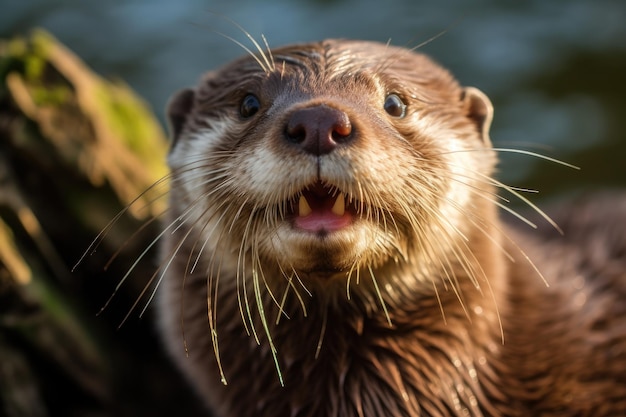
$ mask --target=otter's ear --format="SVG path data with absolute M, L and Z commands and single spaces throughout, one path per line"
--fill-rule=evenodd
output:
M 468 117 L 475 123 L 485 145 L 491 147 L 491 143 L 489 135 L 489 131 L 493 117 L 493 113 L 494 111 L 492 103 L 486 95 L 478 89 L 473 87 L 465 87 L 461 97 L 468 109 Z
M 174 147 L 182 131 L 188 116 L 193 106 L 195 94 L 192 89 L 185 89 L 176 93 L 169 101 L 167 107 L 167 118 L 168 116 L 170 135 L 172 140 L 171 147 Z

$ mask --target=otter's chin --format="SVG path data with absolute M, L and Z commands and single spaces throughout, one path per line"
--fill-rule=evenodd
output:
M 331 279 L 337 277 L 345 278 L 352 271 L 368 266 L 379 264 L 384 261 L 385 253 L 389 253 L 394 238 L 366 219 L 352 218 L 349 224 L 333 229 L 329 227 L 322 227 L 312 230 L 304 230 L 292 221 L 286 220 L 280 223 L 270 239 L 266 241 L 264 254 L 266 258 L 276 260 L 283 270 L 293 270 L 300 275 L 304 275 L 313 279 Z

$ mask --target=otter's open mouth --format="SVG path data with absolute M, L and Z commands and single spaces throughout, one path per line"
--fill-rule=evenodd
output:
M 295 199 L 291 205 L 291 212 L 289 216 L 292 220 L 293 228 L 306 232 L 320 234 L 324 234 L 337 231 L 347 227 L 353 223 L 358 211 L 355 203 L 347 195 L 336 188 L 320 183 L 316 183 L 303 190 L 299 196 Z

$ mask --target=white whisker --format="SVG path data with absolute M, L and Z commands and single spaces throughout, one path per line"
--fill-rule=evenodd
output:
M 320 354 L 323 341 L 325 336 L 328 317 L 328 309 L 326 308 L 325 307 L 322 319 L 322 323 L 320 333 L 316 347 L 315 354 L 315 359 L 318 359 Z
M 392 322 L 385 302 L 381 292 L 380 291 L 376 278 L 372 269 L 371 266 L 368 266 L 368 270 L 369 270 L 373 285 L 375 289 L 378 298 L 380 302 L 389 326 L 389 327 L 393 327 Z
M 489 180 L 494 182 L 494 184 L 506 190 L 528 205 L 531 208 L 538 214 L 542 217 L 556 230 L 561 234 L 563 234 L 562 229 L 542 210 L 528 199 L 521 194 L 505 184 L 481 173 L 477 172 L 477 176 L 478 175 Z
M 253 266 L 252 273 L 252 278 L 257 308 L 268 342 L 279 380 L 280 385 L 284 386 L 283 377 L 278 359 L 277 350 L 274 344 L 268 324 L 266 316 L 260 288 L 258 273 L 257 269 Z
M 94 253 L 99 245 L 105 238 L 122 216 L 130 210 L 132 206 L 142 198 L 150 191 L 166 182 L 171 178 L 172 174 L 168 174 L 157 181 L 136 197 L 111 219 L 92 241 L 85 251 L 82 254 L 78 260 L 71 269 L 71 272 L 74 272 L 87 256 Z

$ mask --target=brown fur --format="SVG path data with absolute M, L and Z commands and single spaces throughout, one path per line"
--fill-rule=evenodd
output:
M 626 351 L 625 202 L 603 205 L 615 222 L 605 232 L 599 222 L 579 220 L 600 209 L 592 205 L 572 215 L 574 222 L 557 213 L 566 233 L 563 239 L 552 230 L 526 234 L 506 227 L 498 218 L 494 181 L 490 180 L 496 159 L 487 136 L 492 112 L 488 99 L 475 89 L 460 87 L 450 74 L 425 56 L 399 48 L 372 43 L 332 40 L 278 49 L 259 63 L 249 55 L 207 75 L 195 90 L 185 90 L 169 105 L 175 142 L 170 157 L 172 189 L 162 249 L 165 274 L 159 305 L 164 342 L 199 394 L 218 416 L 529 416 L 613 416 L 626 414 Z M 311 156 L 284 140 L 284 126 L 292 112 L 322 103 L 347 113 L 355 131 L 352 141 L 323 156 Z M 291 228 L 291 210 L 302 190 L 319 182 L 347 194 L 358 218 L 348 231 L 322 236 L 304 236 Z M 387 116 L 382 107 L 387 93 L 399 94 L 408 106 L 405 118 Z M 259 98 L 260 111 L 249 119 L 239 116 L 240 101 L 251 92 Z M 548 288 L 525 256 L 529 255 L 550 284 Z

